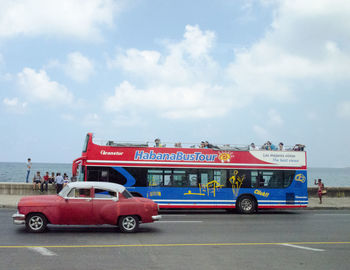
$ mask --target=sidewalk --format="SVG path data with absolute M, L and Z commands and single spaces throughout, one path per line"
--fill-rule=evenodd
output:
M 305 209 L 350 209 L 350 197 L 334 198 L 330 198 L 324 197 L 323 200 L 323 204 L 319 204 L 319 200 L 318 198 L 310 197 L 309 200 L 309 204 L 307 208 Z M 16 208 L 18 202 L 23 195 L 0 195 L 0 208 Z M 40 196 L 40 194 L 37 195 Z

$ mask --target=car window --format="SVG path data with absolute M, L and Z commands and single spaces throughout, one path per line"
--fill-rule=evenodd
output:
M 95 198 L 117 198 L 117 193 L 114 191 L 109 190 L 105 189 L 95 189 Z
M 91 197 L 91 190 L 88 188 L 74 188 L 69 192 L 67 197 L 72 198 L 87 198 Z
M 128 198 L 132 198 L 133 196 L 130 192 L 125 189 L 122 193 L 124 197 L 128 199 Z

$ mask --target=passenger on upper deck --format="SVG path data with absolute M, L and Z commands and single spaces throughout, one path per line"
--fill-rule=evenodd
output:
M 257 148 L 254 143 L 251 143 L 249 147 L 249 150 L 257 150 Z
M 204 141 L 201 141 L 201 143 L 199 147 L 200 148 L 205 148 L 205 144 Z
M 155 141 L 155 146 L 153 147 L 162 147 L 161 143 L 159 138 L 156 138 Z
M 280 151 L 284 151 L 284 145 L 282 141 L 281 143 L 280 141 L 278 150 Z
M 214 148 L 214 147 L 211 143 L 210 145 L 208 141 L 205 141 L 204 144 L 204 148 Z
M 304 151 L 305 145 L 300 144 L 296 144 L 293 148 L 294 151 Z
M 174 146 L 176 148 L 181 148 L 182 147 L 181 142 L 177 142 L 179 143 L 175 143 Z

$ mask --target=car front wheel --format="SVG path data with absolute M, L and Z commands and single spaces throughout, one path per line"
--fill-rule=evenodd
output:
M 27 231 L 34 233 L 39 233 L 44 232 L 47 226 L 47 220 L 45 216 L 39 213 L 34 213 L 36 214 L 29 214 L 27 218 L 26 219 L 26 227 Z
M 136 232 L 138 228 L 139 224 L 139 219 L 135 216 L 124 216 L 120 218 L 118 224 L 121 231 L 125 233 L 129 233 Z

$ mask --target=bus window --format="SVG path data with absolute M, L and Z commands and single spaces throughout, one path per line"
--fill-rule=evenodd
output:
M 214 180 L 213 171 L 212 169 L 205 169 L 207 170 L 202 169 L 200 170 L 199 171 L 200 178 L 199 182 L 203 188 L 204 187 L 207 186 L 209 182 L 210 182 Z
M 187 187 L 188 185 L 186 177 L 186 171 L 182 170 L 174 170 L 173 173 L 173 186 L 180 187 Z
M 245 170 L 235 169 L 233 170 L 229 170 L 229 176 L 226 187 L 230 187 L 234 184 L 235 188 L 236 187 L 240 185 L 241 188 L 251 188 L 252 186 L 252 180 L 253 178 L 254 183 L 253 184 L 254 186 L 256 182 L 256 175 L 252 176 L 252 178 L 251 179 L 250 171 L 249 170 Z
M 222 187 L 226 187 L 227 175 L 227 171 L 225 170 L 214 170 L 214 175 L 213 180 L 219 183 Z
M 282 188 L 283 186 L 284 179 L 283 175 L 283 171 L 273 171 L 273 174 L 269 180 L 268 185 L 269 188 Z
M 283 186 L 284 188 L 289 187 L 293 180 L 295 175 L 295 171 L 284 171 L 284 179 Z
M 89 139 L 90 135 L 89 137 L 89 134 L 87 134 L 86 137 L 83 147 L 83 151 L 81 152 L 85 153 L 87 150 Z
M 193 169 L 188 169 L 187 172 L 187 179 L 190 187 L 198 187 L 198 177 L 197 170 Z
M 171 186 L 171 175 L 169 174 L 165 174 L 164 177 L 164 186 Z
M 84 181 L 85 179 L 85 166 L 79 166 L 80 169 L 78 169 L 79 174 L 78 177 L 77 176 L 78 181 Z
M 103 170 L 102 169 L 101 174 L 99 181 L 109 182 L 108 181 L 108 170 Z
M 163 170 L 148 170 L 147 181 L 148 179 L 148 186 L 162 186 L 163 184 Z
M 98 181 L 99 175 L 99 171 L 97 170 L 88 170 L 87 177 L 87 181 Z

